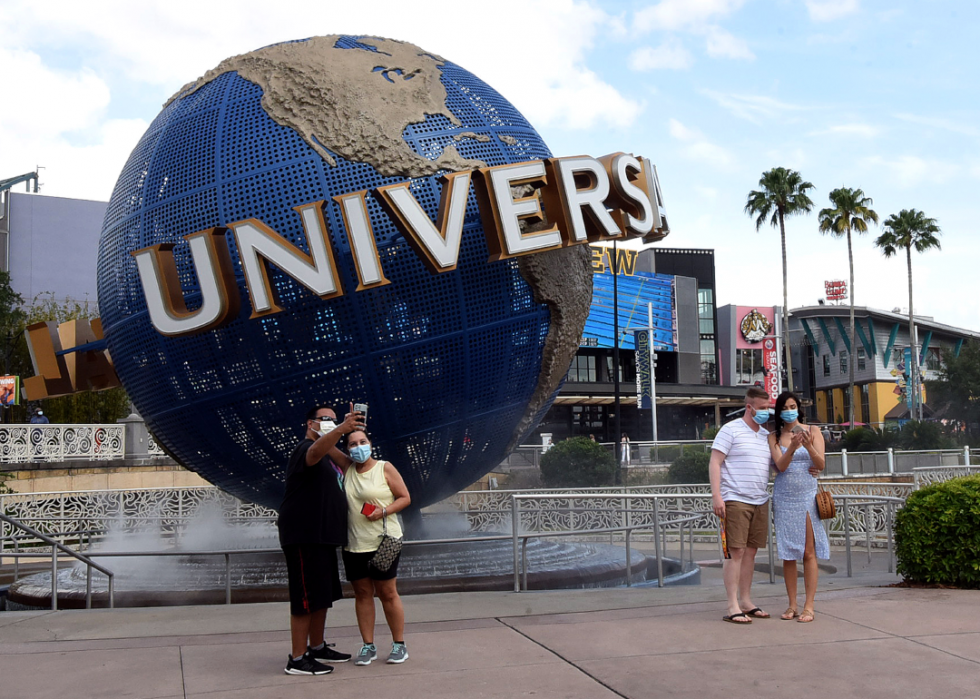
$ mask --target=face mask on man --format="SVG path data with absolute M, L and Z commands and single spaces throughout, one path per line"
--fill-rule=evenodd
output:
M 780 413 L 780 417 L 784 423 L 790 423 L 794 422 L 798 419 L 799 415 L 798 410 L 785 410 Z
M 320 436 L 324 436 L 336 428 L 336 424 L 332 418 L 327 417 L 316 421 L 319 427 L 313 430 Z
M 358 463 L 365 463 L 371 456 L 371 445 L 359 445 L 349 448 L 349 454 L 351 459 Z
M 769 421 L 770 417 L 770 409 L 764 409 L 762 410 L 755 410 L 754 414 L 751 418 L 759 425 L 763 425 Z

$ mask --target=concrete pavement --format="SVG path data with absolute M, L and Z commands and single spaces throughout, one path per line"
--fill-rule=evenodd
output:
M 295 677 L 282 674 L 288 646 L 288 612 L 286 604 L 0 613 L 0 699 L 130 697 L 138 699 L 292 697 L 460 697 L 723 697 L 727 699 L 803 696 L 879 698 L 901 696 L 948 699 L 980 696 L 980 591 L 898 589 L 878 586 L 897 579 L 873 566 L 848 579 L 842 573 L 822 575 L 814 624 L 759 619 L 747 627 L 722 623 L 724 592 L 716 573 L 707 568 L 703 585 L 660 590 L 647 588 L 519 593 L 464 593 L 405 597 L 409 662 L 391 666 L 378 662 L 366 668 L 343 663 L 327 677 Z M 352 653 L 359 647 L 352 600 L 342 600 L 328 616 L 328 639 Z M 780 578 L 774 586 L 760 573 L 754 588 L 756 601 L 775 616 L 786 607 Z M 380 622 L 377 639 L 382 660 L 391 639 Z

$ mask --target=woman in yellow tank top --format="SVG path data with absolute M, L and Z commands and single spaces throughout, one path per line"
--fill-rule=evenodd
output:
M 404 611 L 396 585 L 398 559 L 385 573 L 367 565 L 380 545 L 386 519 L 388 536 L 402 537 L 402 529 L 397 514 L 411 503 L 411 499 L 402 477 L 391 463 L 374 459 L 371 452 L 371 442 L 365 431 L 355 430 L 348 435 L 347 447 L 350 457 L 345 471 L 344 484 L 348 502 L 348 545 L 342 553 L 347 578 L 354 588 L 356 614 L 363 645 L 355 660 L 355 665 L 368 665 L 378 657 L 374 642 L 375 610 L 374 595 L 380 599 L 393 641 L 392 650 L 387 659 L 387 663 L 401 663 L 409 658 L 404 640 Z

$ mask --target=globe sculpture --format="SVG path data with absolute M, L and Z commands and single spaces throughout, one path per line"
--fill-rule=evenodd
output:
M 179 91 L 166 105 L 134 149 L 113 191 L 99 245 L 98 294 L 104 333 L 118 376 L 156 439 L 179 462 L 237 497 L 272 507 L 280 505 L 286 457 L 303 434 L 305 410 L 318 403 L 333 405 L 342 417 L 349 402 L 366 402 L 377 457 L 391 461 L 402 471 L 416 507 L 428 505 L 472 483 L 495 466 L 528 435 L 551 404 L 577 348 L 592 297 L 587 245 L 490 262 L 474 193 L 468 198 L 457 268 L 433 274 L 372 195 L 365 199 L 381 269 L 389 283 L 361 290 L 338 196 L 406 180 L 430 219 L 436 219 L 444 173 L 550 157 L 549 150 L 532 126 L 498 93 L 463 68 L 408 43 L 370 37 L 328 36 L 272 46 L 229 59 Z M 158 245 L 173 255 L 177 288 L 189 313 L 202 304 L 201 281 L 185 236 L 248 219 L 259 221 L 298 249 L 310 253 L 299 207 L 318 201 L 344 292 L 325 300 L 269 264 L 268 287 L 282 311 L 264 315 L 253 312 L 235 236 L 224 234 L 241 305 L 224 324 L 189 336 L 165 336 L 152 324 L 133 252 Z

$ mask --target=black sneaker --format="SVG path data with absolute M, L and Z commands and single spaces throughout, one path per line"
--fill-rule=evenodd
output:
M 313 659 L 307 653 L 295 659 L 289 654 L 285 672 L 286 674 L 295 675 L 322 675 L 331 673 L 333 670 L 332 666 L 325 665 Z
M 323 662 L 347 662 L 352 658 L 351 654 L 343 653 L 333 650 L 334 644 L 326 644 L 318 650 L 308 647 L 306 655 L 316 661 Z

